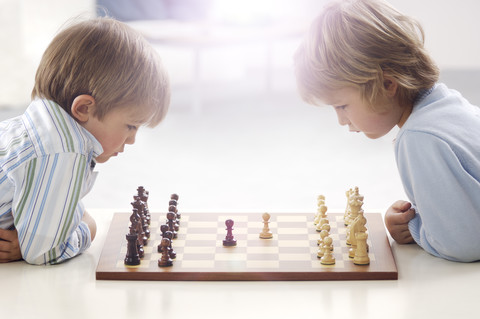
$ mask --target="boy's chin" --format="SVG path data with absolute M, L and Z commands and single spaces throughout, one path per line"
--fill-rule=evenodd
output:
M 110 158 L 112 156 L 105 156 L 101 155 L 95 158 L 96 163 L 103 163 L 107 162 Z
M 372 134 L 364 133 L 364 135 L 370 139 L 377 139 L 385 135 L 386 134 Z

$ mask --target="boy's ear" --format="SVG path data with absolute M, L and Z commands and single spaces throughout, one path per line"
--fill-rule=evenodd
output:
M 74 100 L 71 107 L 71 114 L 78 122 L 83 123 L 87 122 L 90 116 L 94 116 L 93 115 L 95 108 L 95 100 L 92 96 L 88 95 L 78 95 Z
M 398 83 L 396 79 L 385 73 L 384 74 L 384 87 L 387 93 L 387 96 L 391 98 L 395 96 L 397 92 L 398 87 Z

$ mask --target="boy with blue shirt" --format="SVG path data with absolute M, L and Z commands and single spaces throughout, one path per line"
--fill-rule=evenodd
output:
M 339 124 L 348 126 L 351 132 L 362 132 L 368 137 L 374 139 L 386 135 L 395 125 L 400 128 L 395 141 L 395 155 L 402 182 L 409 201 L 398 200 L 385 213 L 385 224 L 393 239 L 402 244 L 415 242 L 432 255 L 454 261 L 469 262 L 480 260 L 480 247 L 477 243 L 480 226 L 480 127 L 480 112 L 478 107 L 472 105 L 457 92 L 438 82 L 439 70 L 424 48 L 422 28 L 417 21 L 400 13 L 383 0 L 346 0 L 329 3 L 311 26 L 309 36 L 298 49 L 295 58 L 297 82 L 302 97 L 309 103 L 332 105 L 336 112 Z
M 94 168 L 97 163 L 103 163 L 122 152 L 126 144 L 133 144 L 139 127 L 144 125 L 155 126 L 164 118 L 168 108 L 170 93 L 168 78 L 156 52 L 139 34 L 124 24 L 109 18 L 98 18 L 75 24 L 60 32 L 53 40 L 45 52 L 38 68 L 32 95 L 33 100 L 23 115 L 0 123 L 0 230 L 0 262 L 6 262 L 23 258 L 27 262 L 33 264 L 55 264 L 76 256 L 89 247 L 96 234 L 96 223 L 85 210 L 80 199 L 92 188 L 96 175 Z

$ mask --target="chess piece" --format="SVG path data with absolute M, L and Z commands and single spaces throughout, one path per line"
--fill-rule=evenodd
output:
M 140 259 L 137 248 L 137 234 L 133 233 L 130 233 L 126 235 L 127 242 L 127 251 L 126 256 L 124 261 L 125 265 L 133 266 L 141 264 L 140 263 Z
M 350 222 L 350 198 L 353 192 L 353 191 L 350 187 L 350 189 L 346 191 L 347 204 L 346 207 L 344 215 L 344 225 L 347 226 Z
M 160 226 L 160 229 L 162 238 L 165 237 L 166 230 L 167 232 L 168 230 L 168 225 L 164 224 Z
M 172 205 L 170 205 L 168 209 L 168 211 L 174 214 L 174 227 L 175 231 L 178 231 L 179 229 L 179 221 L 177 217 L 177 210 L 176 206 Z
M 180 221 L 181 215 L 178 211 L 177 204 L 179 203 L 176 200 L 172 199 L 169 202 L 169 212 L 174 206 L 174 210 L 171 210 L 175 212 L 176 216 L 177 223 L 180 224 Z
M 314 221 L 314 225 L 318 225 L 317 224 L 319 221 L 319 217 L 317 217 L 321 214 L 320 209 L 320 207 L 323 205 L 325 205 L 325 196 L 323 195 L 319 195 L 317 198 L 317 211 L 315 215 Z
M 162 238 L 162 239 L 166 237 L 166 233 L 168 230 L 168 225 L 165 224 L 160 226 L 160 230 Z M 161 252 L 161 242 L 157 247 L 157 251 L 160 252 Z
M 175 215 L 173 212 L 169 212 L 168 214 L 167 212 L 167 220 L 168 230 L 172 232 L 173 234 L 173 238 L 177 238 L 177 232 L 175 229 Z
M 365 232 L 368 230 L 365 226 L 367 221 L 364 215 L 363 209 L 360 208 L 355 214 L 356 214 L 356 216 L 354 220 L 347 226 L 346 237 L 346 241 L 347 245 L 356 246 L 356 241 L 355 236 L 357 232 Z M 352 255 L 351 253 L 351 257 L 352 259 L 354 255 L 354 251 Z
M 142 234 L 143 245 L 146 245 L 150 236 L 150 231 L 146 219 L 144 202 L 142 202 L 139 196 L 134 196 L 134 202 L 131 203 L 131 204 L 135 210 L 136 209 L 139 216 L 140 225 Z
M 326 216 L 325 214 L 324 217 L 320 219 L 317 225 L 316 230 L 318 232 L 320 232 L 323 228 L 324 225 L 329 225 L 329 221 L 327 217 Z M 329 229 L 328 229 L 329 231 L 331 230 Z M 324 205 L 323 207 L 325 207 Z M 319 216 L 321 216 L 320 214 Z
M 264 239 L 268 239 L 273 238 L 273 235 L 269 228 L 269 224 L 270 214 L 266 213 L 265 212 L 262 216 L 264 226 L 262 231 L 259 235 L 260 238 Z
M 176 252 L 173 250 L 172 245 L 173 233 L 170 231 L 166 231 L 165 236 L 166 239 L 167 237 L 170 241 L 168 248 L 169 257 L 172 259 L 175 259 L 176 257 Z M 163 247 L 162 248 L 163 250 Z
M 324 255 L 324 247 L 325 249 L 324 243 L 325 237 L 326 239 L 329 235 L 328 231 L 326 230 L 322 230 L 320 233 L 320 239 L 318 239 L 317 243 L 318 245 L 317 258 L 322 258 Z
M 143 244 L 144 242 L 144 233 L 141 224 L 140 217 L 136 208 L 133 208 L 132 211 L 130 218 L 131 225 L 130 226 L 130 234 L 135 234 L 137 237 L 137 250 L 140 257 L 141 258 L 143 258 L 144 254 Z
M 315 219 L 314 224 L 317 225 L 322 220 L 320 219 L 326 218 L 327 206 L 323 205 L 321 205 L 318 209 L 318 213 Z
M 169 251 L 168 250 L 170 243 L 170 239 L 169 239 L 165 237 L 165 238 L 162 239 L 160 245 L 161 245 L 162 253 L 161 257 L 158 261 L 158 266 L 161 267 L 168 267 L 173 265 L 173 262 L 169 255 Z
M 351 221 L 355 220 L 355 219 L 362 208 L 364 196 L 360 194 L 359 195 L 359 190 L 356 186 L 353 193 L 350 197 L 350 204 L 349 202 L 350 210 L 350 219 Z
M 142 186 L 139 186 L 137 189 L 137 193 L 140 199 L 144 204 L 145 219 L 148 226 L 151 222 L 151 216 L 149 211 L 147 201 L 148 203 L 149 192 L 145 190 L 146 189 Z
M 232 233 L 233 229 L 234 221 L 230 219 L 229 219 L 225 222 L 227 233 L 227 234 L 224 240 L 223 241 L 223 245 L 226 246 L 236 246 L 237 242 Z
M 332 253 L 332 242 L 333 242 L 332 238 L 327 236 L 327 237 L 324 238 L 323 242 L 324 250 L 324 254 L 322 258 L 321 256 L 320 263 L 324 265 L 331 265 L 335 264 L 335 259 Z
M 175 201 L 174 207 L 175 206 L 177 208 L 179 197 L 179 195 L 174 193 L 172 194 L 171 194 L 170 198 L 171 202 L 172 200 Z M 176 214 L 176 216 L 177 220 L 181 219 L 181 215 L 178 211 L 177 209 Z M 171 205 L 169 201 L 169 206 L 172 205 L 172 203 Z
M 370 259 L 368 255 L 367 248 L 367 242 L 368 234 L 364 232 L 360 232 L 356 234 L 357 247 L 353 261 L 355 265 L 367 265 L 370 263 Z

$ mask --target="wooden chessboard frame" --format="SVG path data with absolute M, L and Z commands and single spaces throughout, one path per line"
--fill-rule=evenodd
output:
M 295 261 L 291 261 L 288 267 L 271 267 L 257 268 L 241 267 L 237 270 L 227 262 L 212 268 L 194 268 L 183 269 L 181 265 L 182 261 L 174 259 L 173 266 L 169 267 L 158 267 L 155 260 L 161 257 L 156 251 L 161 238 L 151 238 L 146 249 L 146 255 L 140 266 L 126 266 L 122 263 L 125 257 L 126 241 L 125 236 L 128 231 L 130 213 L 115 213 L 113 217 L 96 271 L 96 279 L 100 280 L 197 281 L 237 281 L 241 280 L 262 281 L 348 280 L 398 280 L 398 272 L 385 229 L 382 216 L 378 213 L 366 213 L 368 234 L 369 252 L 371 259 L 370 265 L 364 266 L 353 265 L 353 261 L 346 256 L 344 252 L 336 254 L 337 264 L 331 266 L 321 265 L 319 260 L 316 256 L 316 247 L 309 247 L 311 254 L 311 266 L 297 265 Z M 219 216 L 230 216 L 233 220 L 247 216 L 251 219 L 253 215 L 259 226 L 251 227 L 245 231 L 250 238 L 257 236 L 260 245 L 273 244 L 276 236 L 273 228 L 274 240 L 259 239 L 258 235 L 263 226 L 261 214 L 249 213 L 183 213 L 180 225 L 179 240 L 188 233 L 188 218 L 200 220 L 205 219 L 210 220 Z M 277 216 L 306 216 L 308 220 L 308 235 L 313 246 L 319 236 L 313 224 L 313 214 L 289 213 L 271 213 L 272 221 Z M 237 247 L 222 247 L 221 234 L 225 232 L 224 227 L 219 223 L 217 249 L 244 249 L 251 239 L 248 239 L 242 248 L 242 234 L 238 233 L 242 227 L 237 222 L 234 226 L 234 235 L 239 243 Z M 180 259 L 182 254 L 181 248 L 173 240 L 173 247 Z M 152 214 L 152 221 L 162 219 L 165 214 Z M 329 219 L 340 218 L 343 214 L 328 213 Z M 339 230 L 338 240 L 344 240 L 346 235 Z M 152 236 L 161 236 L 151 227 Z M 153 255 L 148 257 L 150 250 Z

